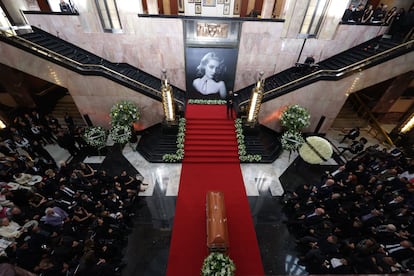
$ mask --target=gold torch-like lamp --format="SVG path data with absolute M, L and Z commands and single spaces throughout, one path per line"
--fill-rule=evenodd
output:
M 263 84 L 264 86 L 263 72 L 259 72 L 259 77 L 254 88 L 252 89 L 252 93 L 250 98 L 250 102 L 248 111 L 247 122 L 249 125 L 253 126 L 257 123 L 258 115 L 260 109 L 263 96 Z
M 176 118 L 175 114 L 174 101 L 172 89 L 168 82 L 166 71 L 165 69 L 161 72 L 163 73 L 162 78 L 162 83 L 161 87 L 162 99 L 163 108 L 165 116 L 165 119 L 167 123 L 171 123 L 175 122 Z

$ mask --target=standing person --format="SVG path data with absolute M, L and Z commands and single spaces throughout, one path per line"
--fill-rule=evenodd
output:
M 227 110 L 226 115 L 227 113 L 227 118 L 231 117 L 233 120 L 233 108 L 234 100 L 234 96 L 232 91 L 229 91 L 229 92 L 226 98 L 226 104 Z
M 361 19 L 361 23 L 369 23 L 372 17 L 374 12 L 373 7 L 373 5 L 367 5 L 369 6 L 365 9 Z
M 352 14 L 354 10 L 354 5 L 350 5 L 345 11 L 342 17 L 342 22 L 347 22 L 352 19 Z
M 65 132 L 61 130 L 57 134 L 57 142 L 59 146 L 69 151 L 69 152 L 72 156 L 76 156 L 79 152 L 79 149 L 76 147 L 74 138 L 68 133 Z
M 384 20 L 384 24 L 388 24 L 386 25 L 392 24 L 393 21 L 397 14 L 397 7 L 394 7 L 388 11 L 385 16 Z
M 379 4 L 381 5 L 374 11 L 373 16 L 373 21 L 376 22 L 383 22 L 384 19 L 387 12 L 388 6 L 383 4 Z
M 358 23 L 362 21 L 361 20 L 364 14 L 364 7 L 361 3 L 360 5 L 358 5 L 356 9 L 352 14 L 352 20 Z
M 68 112 L 65 112 L 64 119 L 65 122 L 70 132 L 73 134 L 75 128 L 74 121 L 72 116 L 70 116 Z
M 204 55 L 197 67 L 197 75 L 200 77 L 193 80 L 193 86 L 199 93 L 203 95 L 207 95 L 219 93 L 220 98 L 224 99 L 227 93 L 226 88 L 224 81 L 220 81 L 217 79 L 220 74 L 223 67 L 223 61 L 213 52 L 209 52 Z
M 340 142 L 341 143 L 345 141 L 345 139 L 355 140 L 360 134 L 360 128 L 358 127 L 356 127 L 350 130 L 349 131 L 343 138 Z
M 71 6 L 63 0 L 60 0 L 60 3 L 59 4 L 61 12 L 70 13 L 72 12 Z

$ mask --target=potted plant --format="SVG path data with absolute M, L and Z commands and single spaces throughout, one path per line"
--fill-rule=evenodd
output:
M 201 275 L 204 276 L 233 276 L 235 273 L 236 268 L 234 263 L 230 258 L 230 257 L 222 253 L 216 252 L 212 252 L 204 259 L 203 264 L 201 271 Z

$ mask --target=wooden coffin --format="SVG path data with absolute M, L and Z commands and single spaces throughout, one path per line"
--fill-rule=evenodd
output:
M 227 224 L 227 220 L 224 202 L 224 194 L 219 191 L 208 191 L 206 197 L 206 206 L 207 228 L 207 246 L 210 252 L 217 251 L 226 252 L 229 245 Z

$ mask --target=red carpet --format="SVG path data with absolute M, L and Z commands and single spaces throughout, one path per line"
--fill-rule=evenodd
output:
M 225 204 L 228 221 L 228 227 L 230 248 L 228 252 L 236 266 L 236 275 L 264 275 L 259 249 L 244 186 L 238 158 L 234 124 L 233 120 L 226 120 L 226 105 L 187 105 L 187 113 L 186 132 L 185 141 L 185 156 L 183 162 L 180 185 L 176 207 L 167 271 L 167 275 L 172 276 L 181 275 L 185 276 L 200 275 L 202 264 L 208 253 L 206 242 L 206 215 L 205 204 L 206 192 L 210 190 L 219 190 L 224 192 Z

